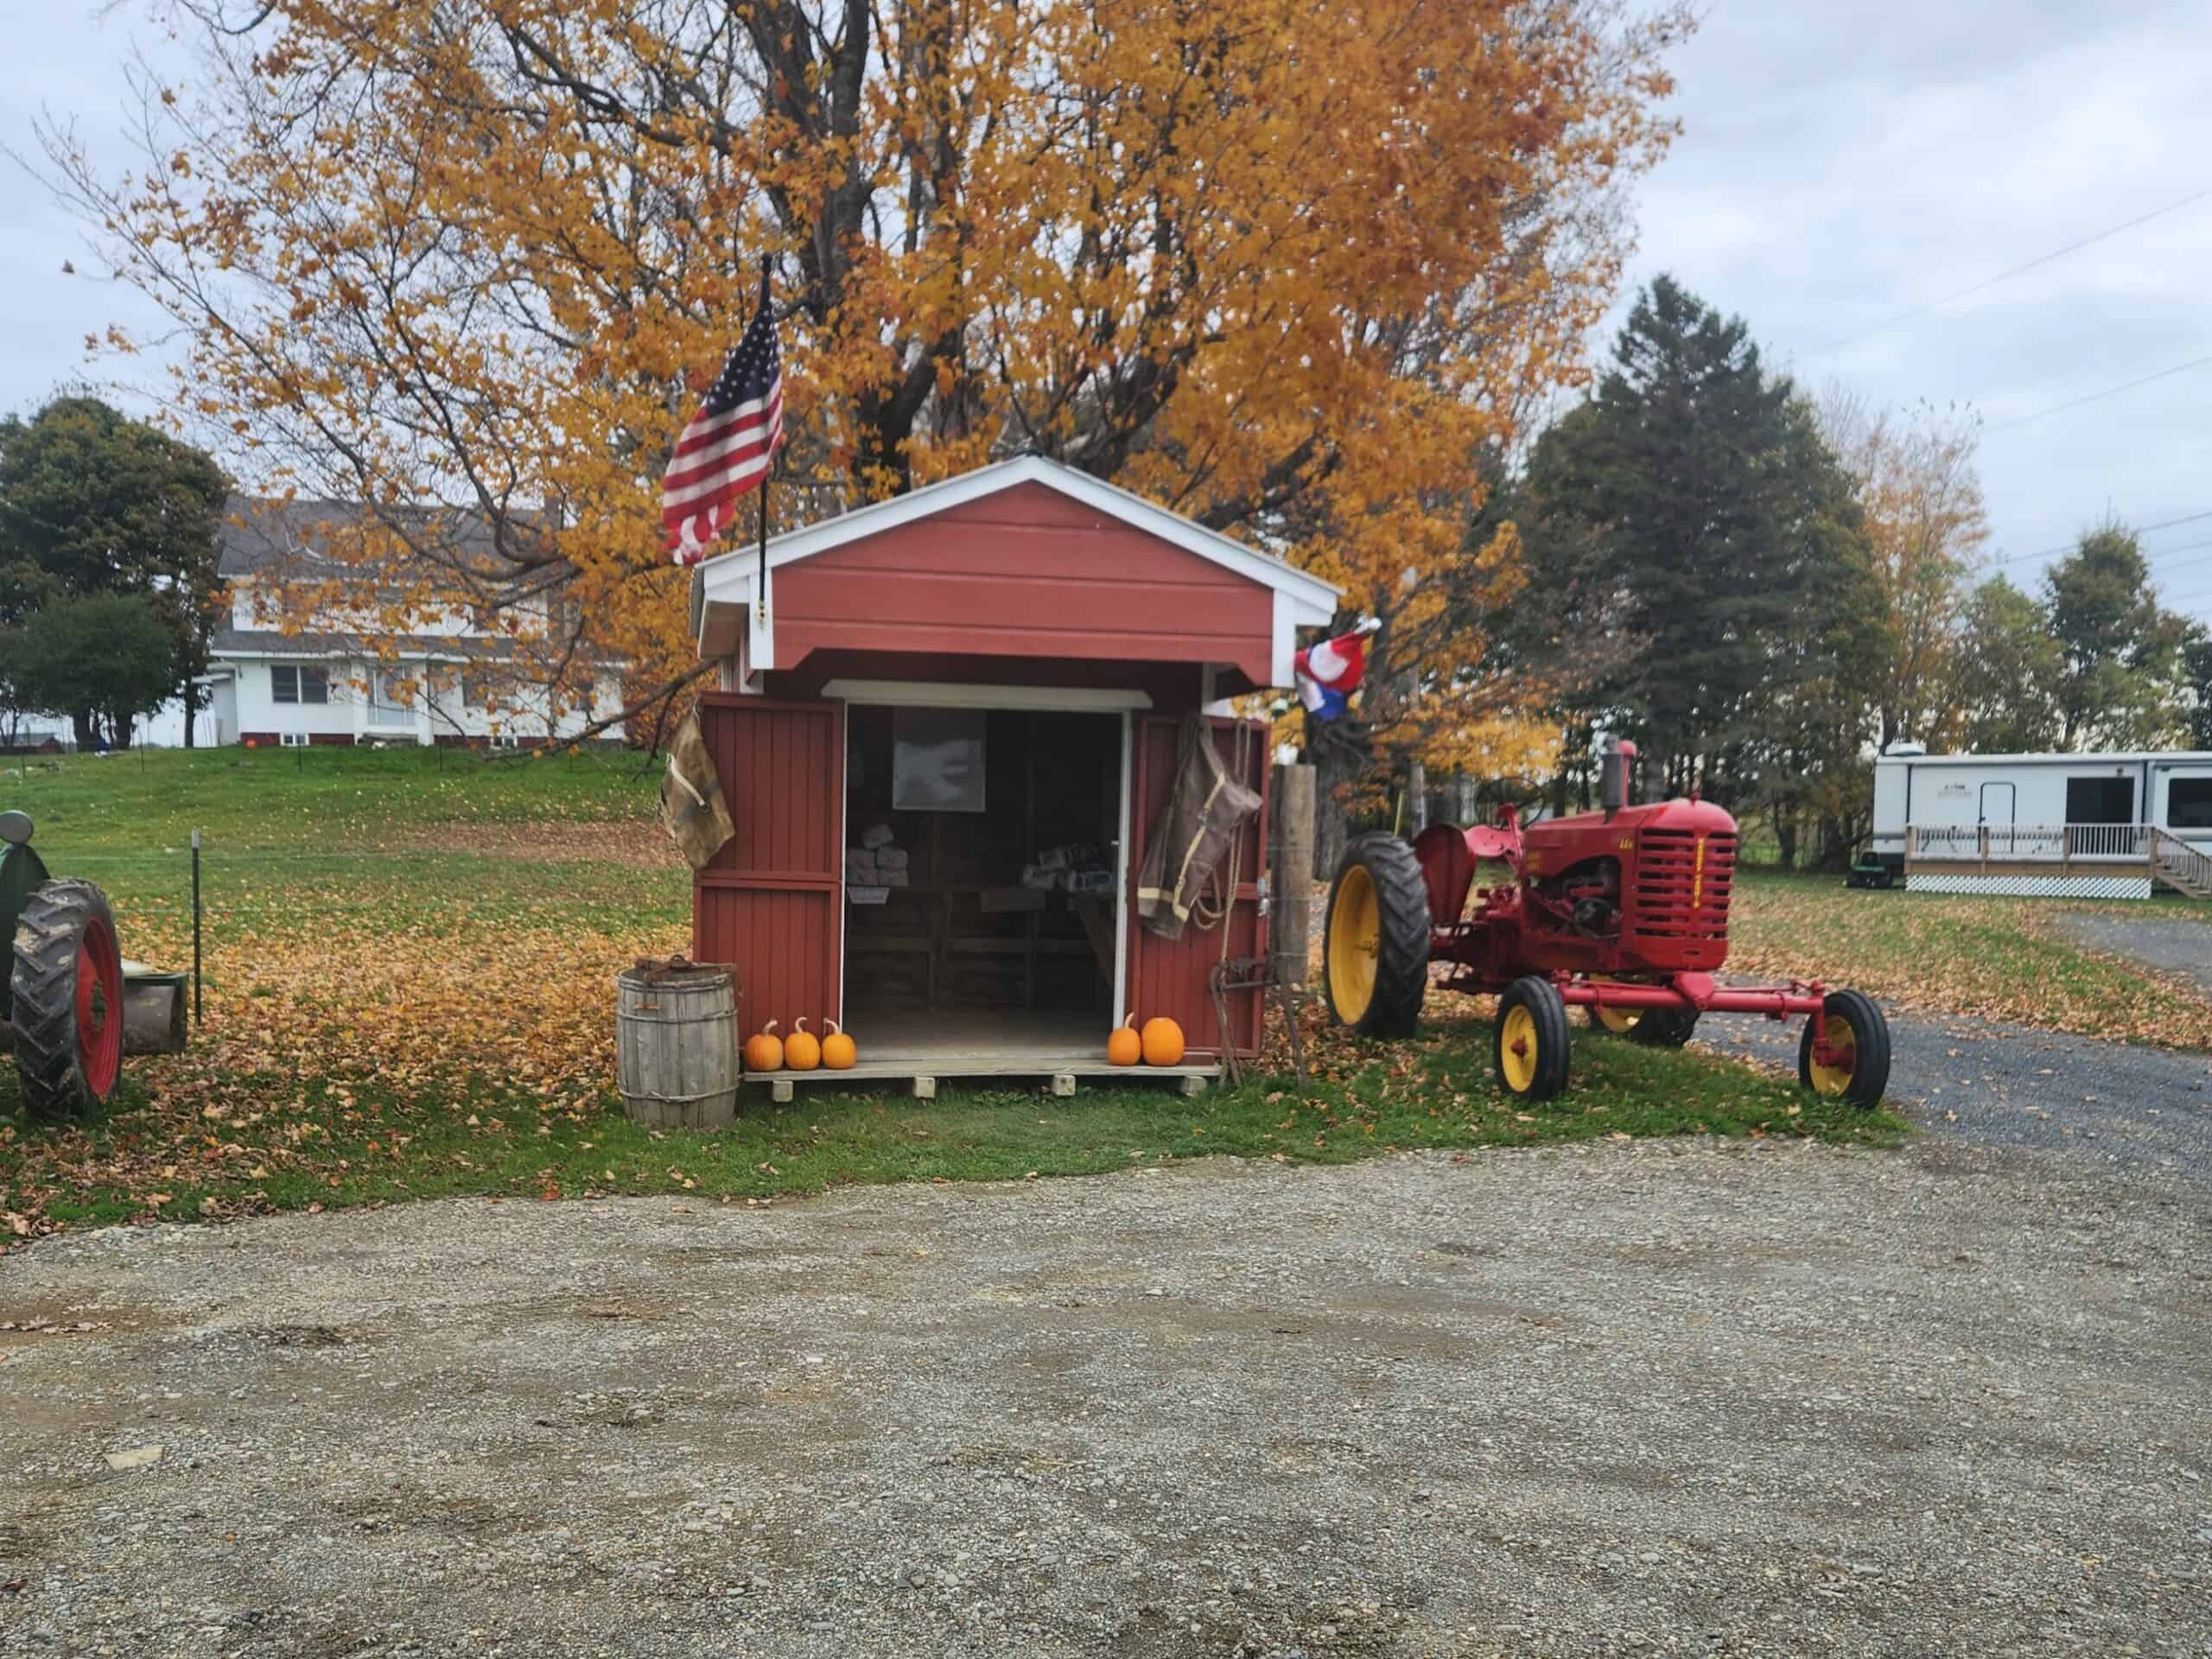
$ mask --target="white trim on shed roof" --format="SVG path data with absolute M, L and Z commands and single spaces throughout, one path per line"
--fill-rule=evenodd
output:
M 762 629 L 754 606 L 758 547 L 735 544 L 695 567 L 690 596 L 695 642 L 702 657 L 728 657 L 737 650 L 742 631 L 747 671 L 775 667 L 773 596 L 775 569 L 844 544 L 1029 483 L 1037 483 L 1269 588 L 1274 594 L 1275 683 L 1290 683 L 1289 656 L 1296 628 L 1326 626 L 1343 589 L 1124 489 L 1049 458 L 1030 455 L 1003 461 L 778 537 L 768 541 L 769 624 Z

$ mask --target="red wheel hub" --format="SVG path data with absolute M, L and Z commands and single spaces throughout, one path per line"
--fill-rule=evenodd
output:
M 104 1101 L 113 1090 L 118 1078 L 123 1043 L 123 989 L 119 950 L 112 931 L 96 916 L 89 921 L 83 934 L 76 975 L 75 1007 L 76 1039 L 80 1068 L 91 1093 Z

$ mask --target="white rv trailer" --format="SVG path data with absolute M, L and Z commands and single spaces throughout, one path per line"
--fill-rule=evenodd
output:
M 1929 755 L 1916 744 L 1898 743 L 1876 760 L 1872 851 L 1884 865 L 1913 888 L 2100 897 L 2149 897 L 2155 878 L 2170 879 L 2156 855 L 2177 840 L 2198 855 L 2212 855 L 2212 751 Z

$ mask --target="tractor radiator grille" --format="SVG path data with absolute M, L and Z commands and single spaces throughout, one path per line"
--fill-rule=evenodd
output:
M 1697 834 L 1689 830 L 1654 828 L 1643 831 L 1637 850 L 1634 929 L 1647 938 L 1725 942 L 1736 850 L 1736 836 L 1726 834 Z

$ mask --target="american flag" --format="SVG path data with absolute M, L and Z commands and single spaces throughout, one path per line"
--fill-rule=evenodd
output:
M 664 545 L 679 564 L 692 565 L 704 557 L 715 535 L 730 522 L 737 499 L 764 482 L 783 438 L 781 360 L 770 314 L 767 282 L 764 272 L 760 302 L 754 317 L 677 442 L 664 483 L 663 512 Z

